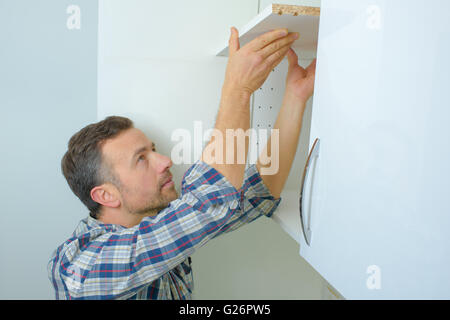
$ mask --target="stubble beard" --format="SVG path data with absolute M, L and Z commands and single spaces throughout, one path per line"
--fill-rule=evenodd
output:
M 160 211 L 168 207 L 169 203 L 174 200 L 178 198 L 178 193 L 173 185 L 171 188 L 163 190 L 164 189 L 159 189 L 158 194 L 152 195 L 148 202 L 144 205 L 138 208 L 134 207 L 128 203 L 124 199 L 124 207 L 132 214 L 144 216 L 154 216 Z

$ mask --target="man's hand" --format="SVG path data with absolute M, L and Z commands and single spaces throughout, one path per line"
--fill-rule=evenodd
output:
M 291 47 L 287 54 L 289 65 L 288 73 L 286 80 L 286 88 L 285 95 L 289 96 L 293 98 L 301 100 L 302 102 L 306 102 L 312 95 L 314 90 L 315 73 L 316 65 L 316 59 L 313 60 L 309 66 L 305 69 L 298 64 L 298 56 Z
M 278 139 L 273 140 L 272 135 L 262 153 L 267 155 L 269 150 L 272 155 L 272 145 L 277 144 L 279 148 L 277 149 L 279 157 L 275 156 L 275 160 L 271 159 L 269 167 L 273 165 L 280 170 L 274 174 L 268 175 L 262 174 L 262 169 L 268 166 L 261 163 L 259 157 L 257 163 L 257 168 L 260 173 L 265 184 L 276 199 L 280 197 L 281 193 L 288 178 L 297 149 L 299 136 L 301 129 L 303 115 L 306 105 L 307 100 L 311 97 L 314 89 L 315 71 L 316 64 L 315 60 L 305 69 L 298 65 L 298 58 L 293 49 L 289 49 L 288 54 L 289 67 L 286 82 L 286 89 L 282 105 L 273 129 L 278 130 L 279 134 Z
M 224 87 L 230 87 L 234 90 L 245 92 L 250 95 L 264 83 L 270 73 L 284 58 L 293 42 L 298 38 L 298 33 L 288 33 L 287 28 L 273 30 L 262 35 L 254 39 L 240 49 L 238 30 L 232 26 L 229 42 L 229 60 L 227 66 L 224 84 Z

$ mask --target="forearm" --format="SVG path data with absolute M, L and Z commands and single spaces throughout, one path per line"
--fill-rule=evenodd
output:
M 264 183 L 255 165 L 249 165 L 246 169 L 244 175 L 244 180 L 241 191 L 242 190 L 240 207 L 221 229 L 214 237 L 217 237 L 225 233 L 228 233 L 236 230 L 256 220 L 262 216 L 271 217 L 282 200 L 280 198 L 276 199 L 272 197 L 270 192 Z
M 244 133 L 250 128 L 250 112 L 249 105 L 251 93 L 239 90 L 225 84 L 222 89 L 222 93 L 219 110 L 216 120 L 212 138 L 205 148 L 200 159 L 224 175 L 233 186 L 238 190 L 242 186 L 248 149 L 248 140 Z M 239 156 L 244 158 L 243 163 L 238 163 L 238 151 L 242 153 L 242 148 L 238 148 L 238 144 L 226 139 L 226 133 L 227 129 L 231 129 L 237 136 L 237 141 L 245 141 L 244 146 L 244 155 L 240 154 Z M 233 159 L 232 163 L 227 164 L 227 158 Z M 243 132 L 235 131 L 241 128 Z
M 261 174 L 262 179 L 274 197 L 279 198 L 288 177 L 296 152 L 301 129 L 304 110 L 307 102 L 291 96 L 287 93 L 284 98 L 282 105 L 274 126 L 274 130 L 279 130 L 279 141 L 274 141 L 273 134 L 269 139 L 262 153 L 267 154 L 267 150 L 272 151 L 272 143 L 278 143 L 279 147 L 278 157 L 271 154 L 269 158 L 270 162 L 266 164 L 261 163 L 259 157 L 256 165 L 257 169 L 261 173 L 261 168 L 273 166 L 272 161 L 278 161 L 278 169 L 275 174 L 271 175 Z
M 219 110 L 212 138 L 203 151 L 201 160 L 217 170 L 237 189 L 241 188 L 245 169 L 249 142 L 248 130 L 250 126 L 250 112 L 249 103 L 251 94 L 264 83 L 270 73 L 282 60 L 297 37 L 293 34 L 289 34 L 286 28 L 274 30 L 259 36 L 240 48 L 238 30 L 231 28 L 232 33 L 229 40 L 229 58 L 226 70 L 225 78 Z M 227 138 L 227 129 L 232 130 L 233 140 Z M 238 144 L 233 143 L 235 134 Z

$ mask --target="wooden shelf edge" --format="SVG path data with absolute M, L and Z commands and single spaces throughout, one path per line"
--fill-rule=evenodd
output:
M 320 8 L 318 7 L 304 6 L 295 5 L 273 4 L 272 5 L 272 13 L 280 15 L 286 14 L 290 14 L 295 16 L 300 15 L 320 16 Z

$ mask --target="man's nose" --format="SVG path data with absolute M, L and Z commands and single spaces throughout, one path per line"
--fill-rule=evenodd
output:
M 171 158 L 161 154 L 158 154 L 157 159 L 157 168 L 158 172 L 163 172 L 169 169 L 173 164 L 171 160 Z

